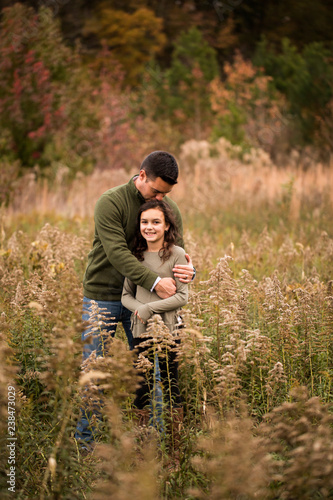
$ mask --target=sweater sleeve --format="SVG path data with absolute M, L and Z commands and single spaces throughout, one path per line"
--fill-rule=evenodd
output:
M 184 283 L 180 282 L 178 278 L 176 278 L 176 285 L 177 289 L 176 293 L 172 296 L 166 299 L 157 300 L 155 301 L 140 305 L 137 309 L 139 315 L 144 322 L 147 322 L 150 317 L 154 314 L 159 314 L 170 311 L 179 309 L 187 304 L 188 298 L 188 285 Z M 175 259 L 173 260 L 172 267 L 177 264 L 183 264 L 187 262 L 185 257 L 182 253 L 182 255 L 177 255 Z
M 179 236 L 178 236 L 176 244 L 182 248 L 184 249 L 185 247 L 183 236 L 183 223 L 181 214 L 179 209 L 177 205 L 173 200 L 168 197 L 166 197 L 165 201 L 167 201 L 172 210 L 175 217 Z M 187 265 L 187 260 L 186 263 Z
M 136 292 L 136 285 L 127 278 L 125 278 L 123 288 L 121 300 L 122 304 L 128 309 L 132 312 L 134 312 L 143 304 L 135 298 Z
M 148 269 L 139 262 L 130 251 L 126 239 L 125 231 L 123 226 L 121 208 L 117 205 L 117 201 L 102 196 L 97 202 L 95 210 L 95 226 L 107 257 L 112 266 L 123 276 L 127 277 L 134 283 L 150 290 L 158 277 L 158 274 Z

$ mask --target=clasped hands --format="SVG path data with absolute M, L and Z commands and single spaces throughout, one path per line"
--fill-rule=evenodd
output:
M 190 283 L 194 275 L 194 270 L 192 262 L 190 257 L 188 254 L 184 254 L 189 264 L 185 265 L 177 264 L 173 269 L 174 276 L 184 283 Z M 172 278 L 162 278 L 155 287 L 155 291 L 160 298 L 165 299 L 170 297 L 176 293 L 176 281 Z M 141 321 L 143 320 L 138 316 Z

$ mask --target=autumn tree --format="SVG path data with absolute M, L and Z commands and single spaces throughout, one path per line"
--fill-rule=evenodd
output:
M 31 9 L 17 3 L 13 8 L 4 9 L 1 25 L 0 58 L 0 118 L 2 135 L 1 148 L 2 156 L 11 159 L 19 159 L 24 166 L 31 167 L 40 158 L 53 130 L 66 122 L 66 114 L 61 97 L 61 84 L 67 76 L 69 67 L 75 67 L 75 55 L 61 43 L 61 35 L 57 21 L 53 20 L 47 10 L 43 8 L 38 15 Z
M 91 19 L 87 21 L 84 30 L 85 35 L 94 33 L 99 40 L 105 42 L 116 60 L 124 67 L 126 83 L 134 84 L 138 83 L 138 78 L 144 69 L 144 65 L 156 55 L 162 48 L 165 43 L 165 36 L 163 33 L 163 20 L 159 18 L 148 8 L 139 8 L 132 13 L 110 8 L 106 2 L 100 5 L 95 15 Z
M 165 73 L 167 84 L 168 94 L 166 102 L 176 121 L 180 121 L 186 126 L 191 126 L 193 136 L 199 139 L 201 138 L 208 120 L 208 122 L 211 115 L 211 111 L 209 99 L 206 90 L 208 83 L 214 79 L 219 73 L 217 58 L 215 50 L 204 40 L 200 31 L 196 28 L 192 28 L 186 32 L 181 33 L 175 45 L 172 57 L 171 66 Z
M 272 81 L 276 89 L 285 95 L 287 100 L 289 111 L 294 118 L 295 125 L 299 131 L 299 136 L 295 139 L 304 143 L 314 143 L 320 131 L 319 123 L 323 124 L 327 118 L 327 107 L 333 96 L 333 63 L 331 51 L 324 47 L 322 43 L 314 42 L 305 46 L 301 51 L 287 39 L 283 40 L 279 51 L 270 46 L 265 38 L 258 45 L 254 60 L 256 65 L 264 68 L 266 74 L 272 77 Z
M 283 99 L 271 86 L 272 78 L 266 75 L 249 61 L 244 59 L 240 52 L 236 52 L 233 63 L 226 62 L 224 66 L 224 79 L 215 78 L 209 85 L 209 92 L 212 108 L 215 113 L 216 124 L 214 130 L 214 137 L 224 136 L 234 144 L 261 146 L 271 153 L 277 139 L 285 126 L 284 118 L 282 113 L 283 105 Z
M 130 166 L 134 162 L 129 143 L 135 149 L 138 142 L 131 129 L 127 94 L 121 92 L 122 73 L 117 63 L 106 48 L 102 48 L 101 59 L 108 61 L 107 67 L 94 72 L 84 63 L 78 50 L 66 46 L 63 41 L 59 23 L 50 10 L 42 8 L 37 12 L 21 3 L 4 10 L 1 24 L 0 59 L 0 148 L 2 167 L 7 173 L 3 180 L 9 185 L 8 174 L 11 178 L 18 174 L 23 174 L 31 168 L 51 179 L 59 169 L 71 176 L 78 172 L 88 172 L 95 168 L 117 168 Z

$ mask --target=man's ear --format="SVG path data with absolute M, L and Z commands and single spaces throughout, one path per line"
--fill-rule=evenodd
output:
M 140 170 L 139 174 L 139 178 L 141 182 L 145 182 L 147 178 L 145 170 Z

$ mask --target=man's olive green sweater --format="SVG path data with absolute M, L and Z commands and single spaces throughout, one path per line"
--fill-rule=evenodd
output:
M 93 248 L 88 256 L 88 262 L 83 282 L 84 294 L 89 299 L 111 301 L 121 299 L 124 277 L 128 278 L 135 284 L 150 290 L 159 275 L 144 266 L 131 253 L 135 232 L 138 211 L 140 206 L 146 201 L 134 185 L 134 176 L 128 183 L 108 190 L 100 197 L 96 204 L 94 216 L 95 224 L 95 232 L 93 244 Z M 178 228 L 181 238 L 177 243 L 180 247 L 185 247 L 182 236 L 183 232 L 181 215 L 176 203 L 166 196 L 164 199 L 172 209 L 176 219 Z

